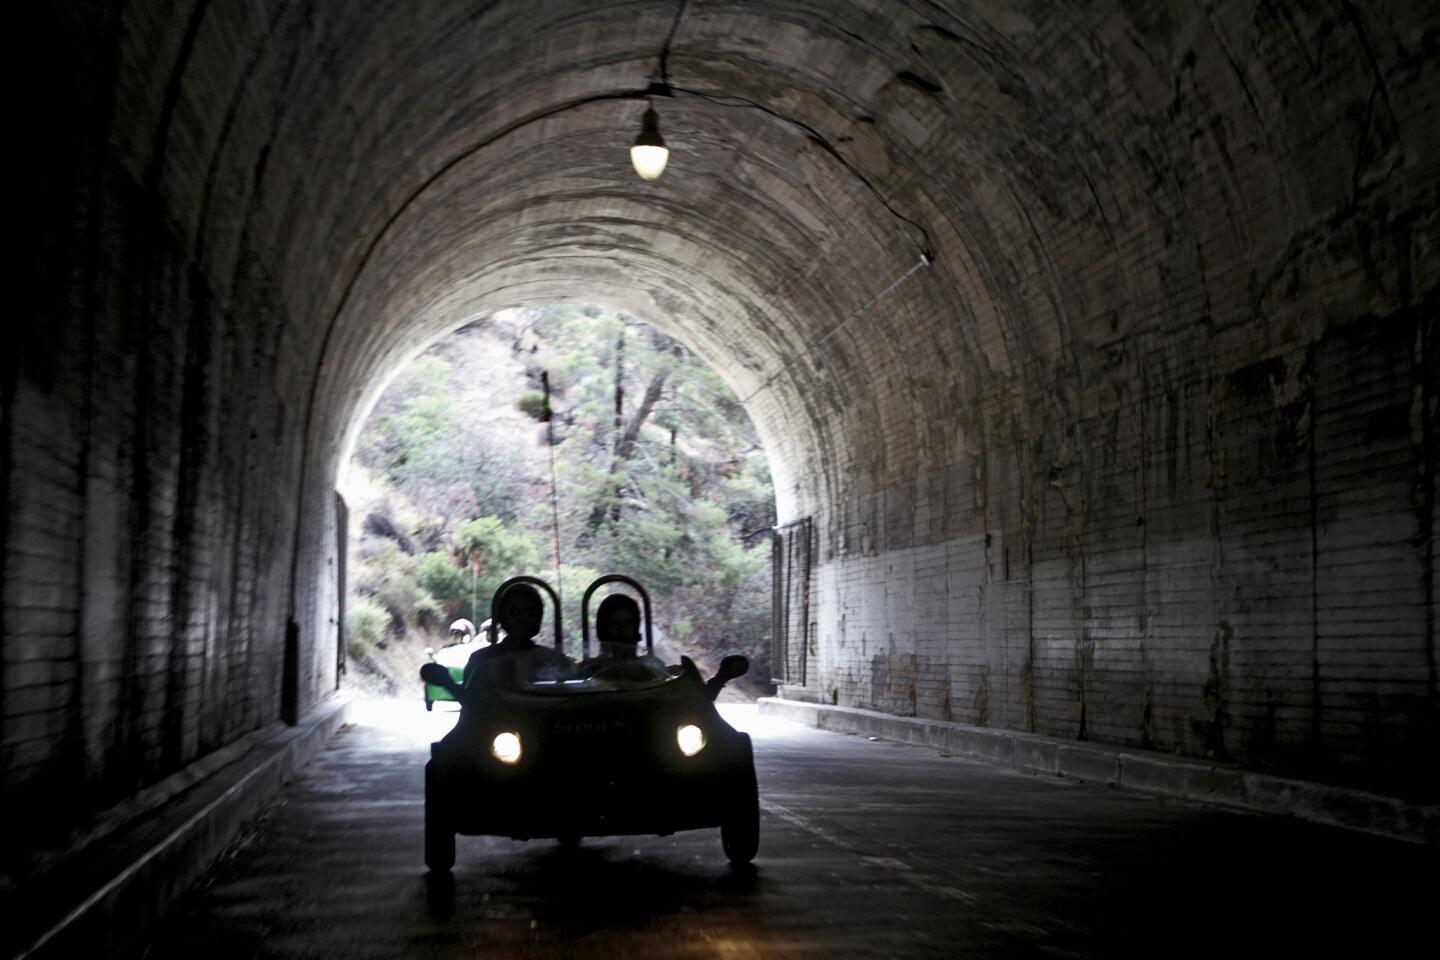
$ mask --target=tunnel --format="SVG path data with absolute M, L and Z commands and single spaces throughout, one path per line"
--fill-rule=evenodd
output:
M 818 724 L 1044 745 L 1062 756 L 1153 756 L 1275 784 L 1272 809 L 1327 790 L 1351 799 L 1346 824 L 1434 845 L 1440 724 L 1436 644 L 1437 407 L 1440 403 L 1440 137 L 1436 10 L 1429 4 L 936 2 L 687 0 L 360 3 L 133 0 L 127 4 L 45 3 L 18 11 L 20 308 L 9 323 L 3 386 L 3 803 L 8 896 L 85 853 L 99 824 L 206 775 L 259 736 L 305 729 L 332 708 L 343 677 L 344 512 L 334 490 L 360 424 L 391 374 L 447 331 L 500 309 L 567 302 L 604 304 L 663 330 L 706 359 L 741 400 L 764 440 L 776 491 L 775 710 Z M 637 178 L 626 151 L 652 108 L 671 154 L 659 180 Z

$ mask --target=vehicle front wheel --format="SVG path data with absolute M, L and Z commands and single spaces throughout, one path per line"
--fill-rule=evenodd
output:
M 759 835 L 759 814 L 758 791 L 752 762 L 747 771 L 745 783 L 737 793 L 735 805 L 721 825 L 722 848 L 731 864 L 741 865 L 750 863 L 758 853 Z
M 425 805 L 424 828 L 425 862 L 430 871 L 448 873 L 454 865 L 456 849 L 454 828 L 443 814 L 443 806 L 435 788 L 435 779 L 431 763 L 427 762 L 425 769 Z

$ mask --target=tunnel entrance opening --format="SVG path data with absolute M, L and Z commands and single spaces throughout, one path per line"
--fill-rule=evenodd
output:
M 417 670 L 427 654 L 486 621 L 493 592 L 505 578 L 522 573 L 540 576 L 559 588 L 567 650 L 579 650 L 581 594 L 594 578 L 613 571 L 637 577 L 655 597 L 656 654 L 668 664 L 688 655 L 709 673 L 727 653 L 745 653 L 754 667 L 729 695 L 748 698 L 771 692 L 771 532 L 775 523 L 775 494 L 761 440 L 732 391 L 681 342 L 626 315 L 600 307 L 564 305 L 504 310 L 475 319 L 432 345 L 394 373 L 360 426 L 338 485 L 349 527 L 341 548 L 344 673 L 350 685 L 366 692 L 420 698 Z

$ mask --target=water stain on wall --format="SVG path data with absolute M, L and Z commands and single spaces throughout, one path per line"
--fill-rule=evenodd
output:
M 1207 757 L 1223 760 L 1229 758 L 1225 740 L 1225 732 L 1230 724 L 1230 716 L 1228 708 L 1230 689 L 1230 643 L 1234 636 L 1233 626 L 1223 618 L 1219 623 L 1210 650 L 1208 676 L 1203 689 L 1203 698 L 1208 718 L 1205 723 L 1203 733 Z

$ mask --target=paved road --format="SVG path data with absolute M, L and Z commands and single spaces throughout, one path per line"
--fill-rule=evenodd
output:
M 728 707 L 727 714 L 754 737 L 763 808 L 761 850 L 753 870 L 733 871 L 723 858 L 716 830 L 660 838 L 587 839 L 574 851 L 553 843 L 460 837 L 453 881 L 436 882 L 422 865 L 421 771 L 428 745 L 454 717 L 410 705 L 369 704 L 177 908 L 140 954 L 148 958 L 317 957 L 1041 957 L 1321 955 L 1429 956 L 1440 896 L 1440 854 L 1433 850 L 1270 817 L 1243 815 L 1011 771 L 899 744 L 824 732 L 760 718 L 751 707 Z

